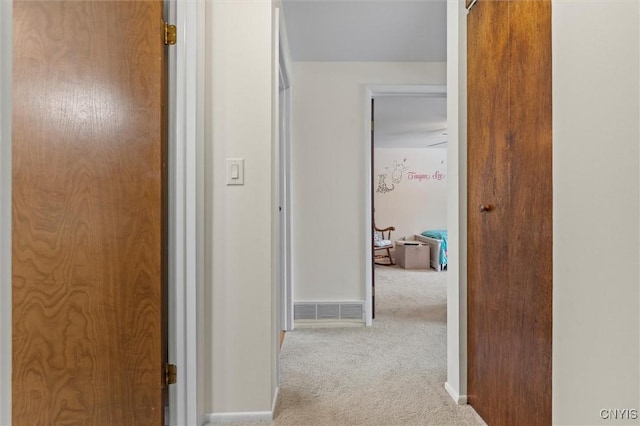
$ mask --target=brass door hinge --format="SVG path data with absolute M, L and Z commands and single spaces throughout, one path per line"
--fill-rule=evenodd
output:
M 164 44 L 167 45 L 175 45 L 177 41 L 177 30 L 175 25 L 172 25 L 166 22 L 164 22 Z
M 163 368 L 164 370 L 164 379 L 165 385 L 169 385 L 174 384 L 177 382 L 177 366 L 174 364 L 164 364 Z

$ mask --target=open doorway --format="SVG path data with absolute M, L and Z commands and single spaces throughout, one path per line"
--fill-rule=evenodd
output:
M 442 230 L 446 227 L 446 160 L 447 156 L 446 113 L 446 87 L 438 85 L 394 86 L 368 86 L 366 93 L 366 115 L 375 119 L 367 122 L 365 134 L 374 136 L 366 141 L 370 158 L 365 161 L 370 167 L 366 174 L 372 190 L 367 195 L 367 217 L 365 221 L 367 241 L 363 246 L 368 253 L 373 252 L 373 210 L 375 206 L 375 222 L 379 227 L 395 226 L 394 240 L 435 229 Z M 375 303 L 374 263 L 372 256 L 368 256 L 365 274 L 366 312 L 366 323 L 371 326 L 374 315 Z M 428 205 L 419 198 L 432 196 L 435 203 Z

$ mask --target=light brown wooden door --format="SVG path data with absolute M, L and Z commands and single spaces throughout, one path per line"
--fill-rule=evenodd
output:
M 479 0 L 468 16 L 468 401 L 489 425 L 536 425 L 551 424 L 552 290 L 552 285 L 551 74 L 551 3 L 547 0 L 494 1 Z
M 15 1 L 13 26 L 13 188 L 12 222 L 13 326 L 12 409 L 13 425 L 162 425 L 163 416 L 163 312 L 164 144 L 163 140 L 164 48 L 162 41 L 162 1 Z

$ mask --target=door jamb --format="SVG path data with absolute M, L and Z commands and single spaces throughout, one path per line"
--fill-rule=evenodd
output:
M 275 7 L 274 48 L 275 52 L 274 63 L 278 65 L 274 70 L 277 76 L 276 91 L 274 97 L 276 114 L 277 118 L 273 124 L 277 131 L 275 137 L 275 149 L 277 157 L 274 168 L 278 196 L 279 200 L 273 200 L 283 209 L 278 214 L 279 218 L 277 226 L 278 232 L 276 236 L 277 244 L 276 248 L 278 273 L 277 280 L 277 295 L 278 299 L 274 306 L 278 316 L 278 335 L 283 331 L 292 331 L 294 327 L 294 303 L 292 273 L 292 234 L 291 169 L 292 119 L 292 67 L 289 44 L 285 21 L 282 7 Z
M 365 179 L 368 189 L 364 192 L 364 230 L 363 234 L 365 238 L 362 251 L 364 259 L 364 264 L 365 322 L 366 326 L 372 326 L 372 274 L 373 262 L 371 254 L 373 249 L 372 222 L 373 218 L 371 211 L 372 205 L 370 185 L 372 181 L 373 173 L 371 166 L 371 100 L 375 98 L 393 96 L 445 97 L 447 96 L 446 85 L 367 85 L 365 89 L 364 100 L 365 107 L 364 112 L 364 157 Z
M 280 83 L 279 100 L 280 115 L 278 124 L 280 131 L 278 140 L 280 157 L 279 166 L 279 188 L 281 215 L 279 234 L 280 245 L 279 249 L 280 265 L 279 281 L 282 289 L 281 324 L 281 330 L 290 331 L 294 329 L 293 314 L 293 292 L 291 280 L 291 186 L 290 178 L 291 120 L 291 89 L 288 70 L 286 68 L 286 63 L 281 57 L 279 67 L 279 79 Z
M 169 387 L 169 410 L 165 423 L 172 425 L 199 424 L 199 413 L 204 412 L 202 408 L 202 374 L 200 374 L 199 343 L 203 325 L 201 308 L 198 303 L 201 286 L 201 244 L 202 226 L 198 200 L 202 198 L 202 166 L 200 162 L 203 143 L 203 71 L 202 52 L 204 5 L 203 0 L 193 1 L 165 0 L 166 19 L 177 26 L 179 35 L 176 45 L 170 49 L 167 57 L 169 69 L 169 206 L 169 311 L 168 328 L 169 362 L 178 365 L 178 382 Z

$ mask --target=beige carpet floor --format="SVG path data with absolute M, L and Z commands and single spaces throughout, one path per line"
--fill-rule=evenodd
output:
M 281 383 L 279 403 L 275 421 L 250 424 L 256 425 L 307 426 L 462 425 L 481 425 L 485 424 L 470 406 L 455 404 L 444 389 L 446 378 L 446 272 L 418 270 L 406 270 L 396 267 L 376 267 L 376 318 L 371 328 L 346 328 L 298 329 L 286 335 L 281 357 Z

